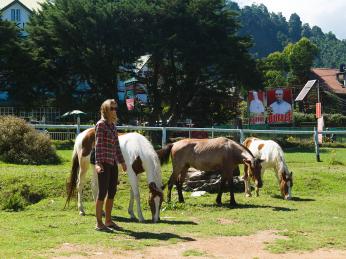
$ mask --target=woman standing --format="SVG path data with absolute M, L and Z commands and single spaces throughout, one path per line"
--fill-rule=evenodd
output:
M 115 99 L 108 99 L 102 103 L 100 110 L 101 118 L 97 123 L 95 127 L 96 131 L 95 148 L 95 154 L 96 162 L 95 167 L 98 177 L 98 187 L 99 185 L 98 196 L 96 202 L 96 216 L 97 222 L 95 230 L 109 232 L 113 229 L 119 231 L 120 227 L 112 221 L 111 214 L 114 198 L 116 192 L 118 177 L 118 170 L 117 163 L 121 164 L 123 171 L 127 170 L 125 162 L 120 149 L 117 131 L 116 128 L 117 116 L 116 112 L 117 106 Z M 105 223 L 102 222 L 102 212 L 104 200 L 107 195 L 107 198 L 105 204 Z

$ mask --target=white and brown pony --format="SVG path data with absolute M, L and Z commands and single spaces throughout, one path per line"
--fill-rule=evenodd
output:
M 168 203 L 171 199 L 171 191 L 174 183 L 176 184 L 179 198 L 179 202 L 184 202 L 182 191 L 182 185 L 185 179 L 189 167 L 205 171 L 217 171 L 221 172 L 221 179 L 220 186 L 216 201 L 219 206 L 221 203 L 222 191 L 227 180 L 230 187 L 230 205 L 232 206 L 236 205 L 233 188 L 233 171 L 239 164 L 243 164 L 247 165 L 249 175 L 253 177 L 258 187 L 262 187 L 261 172 L 261 161 L 253 156 L 251 152 L 244 146 L 224 137 L 220 137 L 213 139 L 185 139 L 166 146 L 165 151 L 170 150 L 172 161 L 173 171 L 168 184 Z
M 128 212 L 130 215 L 131 219 L 136 219 L 133 210 L 134 199 L 136 199 L 138 220 L 143 223 L 144 219 L 140 203 L 139 182 L 139 174 L 146 171 L 147 179 L 149 190 L 149 204 L 151 209 L 153 223 L 157 222 L 159 218 L 160 209 L 163 199 L 162 183 L 160 161 L 157 154 L 149 141 L 143 136 L 137 133 L 129 133 L 125 134 L 119 134 L 119 140 L 120 146 L 127 168 L 127 174 L 131 186 Z M 86 180 L 86 176 L 90 163 L 90 154 L 95 145 L 95 128 L 89 128 L 78 135 L 76 139 L 72 156 L 72 166 L 69 185 L 68 186 L 68 194 L 66 204 L 68 204 L 76 188 L 78 193 L 78 207 L 80 215 L 85 215 L 83 204 L 82 193 Z M 98 185 L 97 174 L 94 165 L 92 165 L 93 169 L 92 185 L 93 197 L 97 198 Z
M 287 165 L 285 161 L 284 154 L 282 148 L 275 142 L 271 140 L 264 140 L 252 137 L 246 139 L 243 143 L 255 156 L 263 160 L 261 173 L 263 178 L 264 171 L 268 168 L 272 168 L 275 172 L 275 174 L 279 183 L 281 193 L 284 199 L 292 199 L 291 190 L 293 186 L 293 181 L 292 172 L 289 172 Z M 244 172 L 245 192 L 247 197 L 251 196 L 251 190 L 248 177 L 246 171 Z M 256 186 L 256 195 L 259 196 L 259 190 Z

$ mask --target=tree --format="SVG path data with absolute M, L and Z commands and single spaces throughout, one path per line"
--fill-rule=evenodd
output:
M 172 123 L 184 118 L 189 117 L 203 125 L 210 125 L 216 115 L 222 113 L 223 108 L 230 99 L 231 89 L 242 84 L 248 87 L 258 86 L 259 76 L 256 70 L 256 65 L 248 53 L 248 49 L 251 45 L 247 38 L 236 36 L 239 26 L 234 12 L 227 8 L 225 1 L 215 0 L 211 1 L 203 0 L 190 2 L 181 0 L 173 1 L 163 1 L 156 1 L 152 8 L 153 16 L 146 22 L 147 28 L 145 39 L 147 52 L 152 53 L 152 60 L 153 74 L 149 81 L 150 98 L 154 104 L 152 118 L 156 120 L 161 116 L 164 121 L 169 118 Z M 219 116 L 220 121 L 227 122 L 227 116 Z M 164 105 L 169 108 L 163 110 Z
M 26 51 L 24 42 L 26 42 L 19 29 L 15 25 L 14 23 L 7 21 L 3 21 L 0 18 L 0 86 L 1 86 L 0 90 L 8 92 L 12 103 L 16 104 L 18 103 L 24 106 L 30 106 L 38 97 L 31 84 L 35 81 L 35 73 L 29 73 L 36 67 L 32 65 L 31 57 Z
M 292 14 L 291 15 L 288 23 L 289 31 L 289 35 L 292 43 L 293 42 L 297 42 L 301 37 L 302 27 L 302 23 L 299 16 L 295 13 L 294 13 Z
M 286 47 L 283 53 L 287 56 L 289 63 L 293 76 L 297 78 L 297 82 L 294 83 L 302 84 L 307 81 L 310 70 L 313 64 L 313 61 L 318 53 L 318 49 L 316 45 L 312 43 L 308 38 L 303 38 L 295 44 L 291 44 Z
M 101 0 L 90 1 L 84 0 L 55 0 L 57 1 L 44 3 L 40 11 L 34 14 L 28 27 L 31 53 L 36 61 L 40 64 L 41 71 L 46 75 L 42 83 L 49 91 L 53 92 L 59 103 L 69 107 L 78 98 L 73 99 L 73 94 L 77 95 L 76 88 L 82 82 L 87 82 L 91 89 L 88 95 L 90 99 L 83 100 L 85 106 L 91 99 L 95 107 L 105 99 L 116 97 L 117 89 L 117 80 L 120 65 L 133 62 L 138 56 L 142 49 L 136 48 L 140 40 L 137 36 L 137 24 L 142 22 L 134 18 L 137 10 L 133 1 L 123 1 Z

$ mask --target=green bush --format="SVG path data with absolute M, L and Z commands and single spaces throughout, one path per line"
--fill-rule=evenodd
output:
M 346 123 L 346 116 L 338 113 L 334 114 L 323 114 L 324 118 L 325 127 L 345 127 Z M 299 112 L 294 112 L 293 122 L 295 126 L 300 126 L 304 123 L 316 123 L 316 119 L 315 114 L 307 114 Z
M 0 116 L 0 159 L 6 162 L 22 164 L 55 164 L 60 162 L 60 160 L 56 153 L 55 149 L 52 145 L 49 136 L 43 133 L 40 133 L 30 126 L 22 119 L 12 116 Z

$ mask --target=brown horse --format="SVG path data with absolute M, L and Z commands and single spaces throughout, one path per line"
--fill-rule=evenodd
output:
M 219 206 L 221 203 L 222 191 L 227 180 L 229 182 L 230 190 L 230 205 L 235 207 L 236 203 L 234 198 L 233 183 L 233 170 L 240 164 L 245 164 L 248 169 L 248 174 L 253 178 L 258 188 L 262 187 L 261 170 L 261 160 L 254 157 L 250 151 L 244 146 L 224 137 L 221 137 L 213 139 L 186 139 L 167 145 L 164 149 L 167 156 L 169 150 L 172 158 L 172 163 L 173 171 L 168 183 L 168 203 L 171 199 L 171 190 L 174 184 L 176 184 L 179 198 L 179 202 L 184 202 L 182 191 L 182 185 L 185 179 L 189 166 L 199 170 L 210 171 L 217 171 L 221 172 L 221 179 L 220 186 L 216 201 Z

